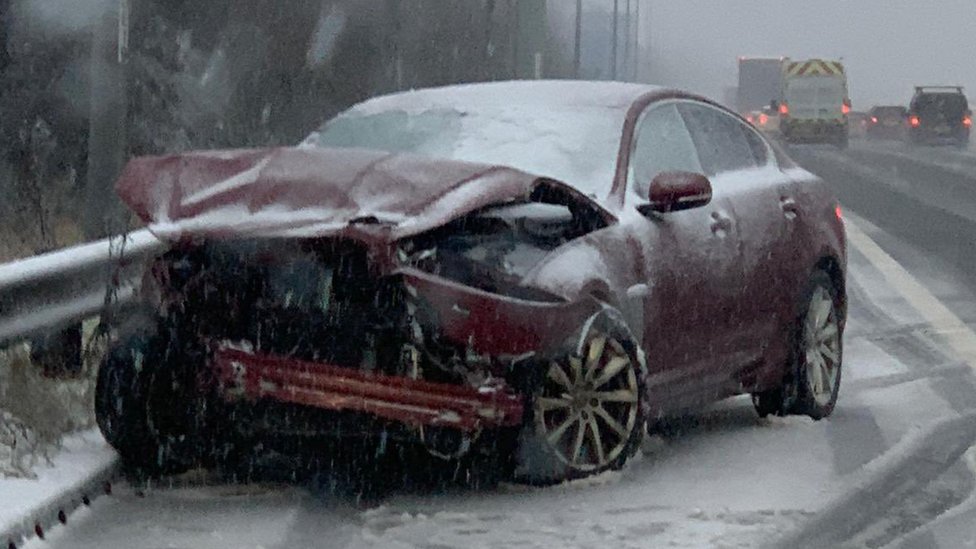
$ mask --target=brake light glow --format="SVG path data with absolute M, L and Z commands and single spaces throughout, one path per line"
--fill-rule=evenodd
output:
M 909 119 L 909 123 L 911 127 L 916 128 L 920 126 L 920 118 L 916 115 L 912 115 Z
M 746 120 L 750 123 L 754 123 L 754 117 L 751 115 L 747 115 L 746 118 Z
M 779 114 L 783 116 L 788 116 L 790 111 L 789 110 L 789 105 L 784 102 L 779 105 Z
M 759 125 L 764 126 L 768 123 L 769 117 L 764 113 L 763 113 L 759 115 Z
M 963 126 L 967 127 L 968 128 L 972 126 L 972 117 L 968 115 L 964 117 L 962 121 Z
M 835 205 L 835 215 L 838 220 L 843 220 L 843 213 L 840 204 Z
M 871 119 L 871 123 L 875 124 L 878 123 L 878 119 L 876 116 L 872 116 Z
M 843 115 L 847 115 L 851 112 L 851 108 L 848 104 L 844 103 L 845 104 L 842 104 L 841 110 Z

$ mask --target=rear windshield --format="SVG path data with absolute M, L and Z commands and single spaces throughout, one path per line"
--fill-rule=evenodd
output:
M 807 77 L 791 79 L 787 82 L 786 99 L 792 105 L 809 105 L 813 106 L 832 105 L 840 105 L 846 97 L 846 91 L 843 80 L 833 77 Z
M 914 110 L 921 114 L 932 113 L 930 114 L 941 113 L 955 115 L 960 115 L 968 109 L 968 103 L 965 96 L 957 93 L 937 93 L 917 96 L 913 102 Z

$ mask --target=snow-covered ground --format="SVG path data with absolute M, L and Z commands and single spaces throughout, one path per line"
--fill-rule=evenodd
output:
M 748 398 L 730 399 L 688 420 L 678 435 L 648 438 L 640 455 L 622 471 L 550 488 L 504 485 L 495 490 L 394 495 L 366 511 L 344 499 L 294 486 L 232 486 L 180 480 L 178 486 L 138 490 L 125 486 L 69 517 L 68 526 L 53 529 L 44 541 L 31 541 L 30 548 L 175 547 L 216 548 L 274 548 L 319 546 L 360 548 L 531 547 L 750 547 L 773 542 L 839 505 L 857 505 L 849 496 L 869 486 L 893 489 L 906 478 L 885 478 L 886 471 L 927 444 L 928 432 L 975 408 L 972 372 L 943 342 L 939 333 L 856 248 L 850 258 L 851 313 L 845 348 L 845 375 L 839 407 L 829 420 L 816 422 L 800 417 L 757 419 Z M 964 501 L 972 482 L 947 485 L 956 490 L 946 502 Z M 870 538 L 875 542 L 891 540 L 884 530 Z
M 58 510 L 63 507 L 70 511 L 77 502 L 65 500 L 66 495 L 70 500 L 75 493 L 80 500 L 92 480 L 109 475 L 116 461 L 116 453 L 109 448 L 97 430 L 88 430 L 69 435 L 62 439 L 60 448 L 33 468 L 34 478 L 0 478 L 0 542 L 9 543 L 5 535 L 15 530 L 30 531 L 38 520 L 45 522 L 57 516 Z M 96 486 L 90 493 L 91 497 L 98 496 Z

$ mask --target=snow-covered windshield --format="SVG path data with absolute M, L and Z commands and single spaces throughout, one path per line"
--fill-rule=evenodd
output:
M 360 113 L 353 109 L 324 124 L 307 142 L 323 147 L 364 148 L 474 162 L 506 165 L 531 173 L 551 177 L 570 184 L 587 194 L 603 197 L 610 191 L 624 119 L 619 110 L 595 107 L 565 109 L 492 105 L 471 109 L 434 108 L 413 113 L 402 110 Z

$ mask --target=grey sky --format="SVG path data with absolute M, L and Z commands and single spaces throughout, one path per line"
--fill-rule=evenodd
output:
M 976 2 L 969 0 L 644 0 L 644 47 L 651 47 L 650 81 L 691 89 L 720 99 L 722 86 L 735 84 L 737 55 L 844 58 L 848 71 L 852 98 L 856 109 L 865 109 L 876 103 L 907 103 L 915 84 L 962 84 L 970 95 L 976 93 Z

